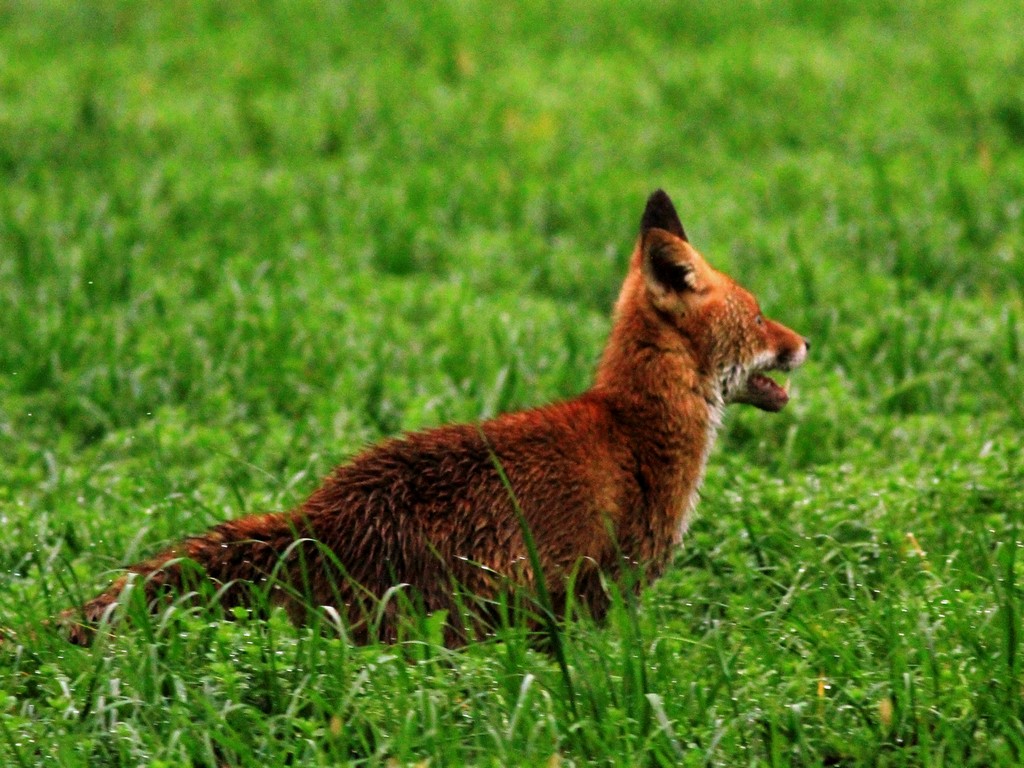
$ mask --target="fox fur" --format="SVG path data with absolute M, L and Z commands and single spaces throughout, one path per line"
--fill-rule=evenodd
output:
M 691 247 L 669 196 L 659 189 L 647 201 L 636 246 L 615 308 L 613 326 L 591 389 L 572 400 L 499 416 L 478 425 L 445 426 L 385 440 L 336 468 L 308 499 L 289 512 L 248 516 L 225 522 L 132 566 L 100 595 L 59 619 L 73 643 L 88 644 L 97 626 L 109 618 L 128 582 L 142 588 L 152 610 L 164 596 L 194 587 L 195 575 L 215 587 L 224 606 L 249 605 L 253 589 L 264 585 L 270 604 L 283 606 L 295 621 L 306 621 L 311 606 L 330 606 L 345 618 L 355 640 L 396 638 L 395 615 L 388 613 L 376 623 L 371 620 L 382 596 L 402 584 L 424 610 L 457 612 L 453 587 L 490 599 L 508 584 L 536 586 L 517 506 L 528 526 L 554 606 L 564 606 L 570 587 L 576 600 L 600 617 L 609 604 L 600 575 L 616 577 L 625 562 L 639 566 L 648 581 L 662 574 L 690 521 L 707 460 L 727 404 L 742 401 L 772 412 L 785 406 L 789 395 L 763 372 L 792 369 L 804 362 L 809 345 L 802 336 L 763 316 L 752 294 L 712 267 Z

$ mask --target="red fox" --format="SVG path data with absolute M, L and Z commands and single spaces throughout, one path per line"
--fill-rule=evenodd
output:
M 624 563 L 639 564 L 647 581 L 660 576 L 689 524 L 708 458 L 727 403 L 747 403 L 773 413 L 788 404 L 788 392 L 764 372 L 793 369 L 805 361 L 809 344 L 801 335 L 763 316 L 754 297 L 732 279 L 712 268 L 690 244 L 669 196 L 659 189 L 647 200 L 638 240 L 614 312 L 613 326 L 591 389 L 574 399 L 501 416 L 477 425 L 445 426 L 386 440 L 338 467 L 308 499 L 290 512 L 249 516 L 226 522 L 133 566 L 99 596 L 59 618 L 74 643 L 85 644 L 113 610 L 130 580 L 142 588 L 152 610 L 166 593 L 185 590 L 199 578 L 217 589 L 223 606 L 249 605 L 255 587 L 263 584 L 269 604 L 283 606 L 295 621 L 305 620 L 311 607 L 328 605 L 345 618 L 354 640 L 395 639 L 395 616 L 377 613 L 382 596 L 401 584 L 424 611 L 457 611 L 454 585 L 487 599 L 512 584 L 537 587 L 525 536 L 531 536 L 552 604 L 564 607 L 568 590 L 597 617 L 607 609 L 608 599 L 600 574 L 616 576 Z

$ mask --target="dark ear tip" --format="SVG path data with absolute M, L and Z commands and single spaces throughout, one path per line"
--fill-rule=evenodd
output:
M 655 227 L 667 229 L 660 225 L 658 221 L 663 221 L 668 217 L 677 218 L 676 210 L 669 196 L 664 190 L 659 188 L 649 195 L 646 204 L 642 224 L 643 229 L 649 229 Z
M 675 208 L 669 196 L 664 190 L 659 188 L 649 196 L 641 222 L 641 233 L 646 233 L 649 229 L 657 228 L 665 230 L 682 239 L 687 240 L 686 235 Z
M 647 202 L 647 206 L 656 205 L 662 205 L 666 204 L 671 207 L 673 204 L 668 194 L 662 188 L 658 188 L 649 195 Z

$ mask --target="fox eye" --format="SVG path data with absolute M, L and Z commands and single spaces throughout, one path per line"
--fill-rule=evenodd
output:
M 764 321 L 763 315 L 759 313 L 757 315 L 755 319 L 755 323 L 758 325 L 763 325 Z

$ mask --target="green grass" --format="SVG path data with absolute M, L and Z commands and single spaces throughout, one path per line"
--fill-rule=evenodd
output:
M 558 3 L 266 3 L 260 5 L 0 2 L 0 624 L 20 633 L 0 648 L 0 754 L 4 765 L 309 765 L 362 764 L 1014 766 L 1024 762 L 1023 534 L 1024 512 L 1024 59 L 1019 2 Z M 635 604 L 620 597 L 605 626 L 570 620 L 561 637 L 565 669 L 511 625 L 497 641 L 448 652 L 429 618 L 405 645 L 352 648 L 336 632 L 182 609 L 85 651 L 31 627 L 107 584 L 114 569 L 226 517 L 296 505 L 332 466 L 382 435 L 449 421 L 467 421 L 577 393 L 589 384 L 646 194 L 660 185 L 672 193 L 693 243 L 760 296 L 767 313 L 813 338 L 812 360 L 794 376 L 794 402 L 778 416 L 734 408 L 710 465 L 699 516 L 671 570 Z

